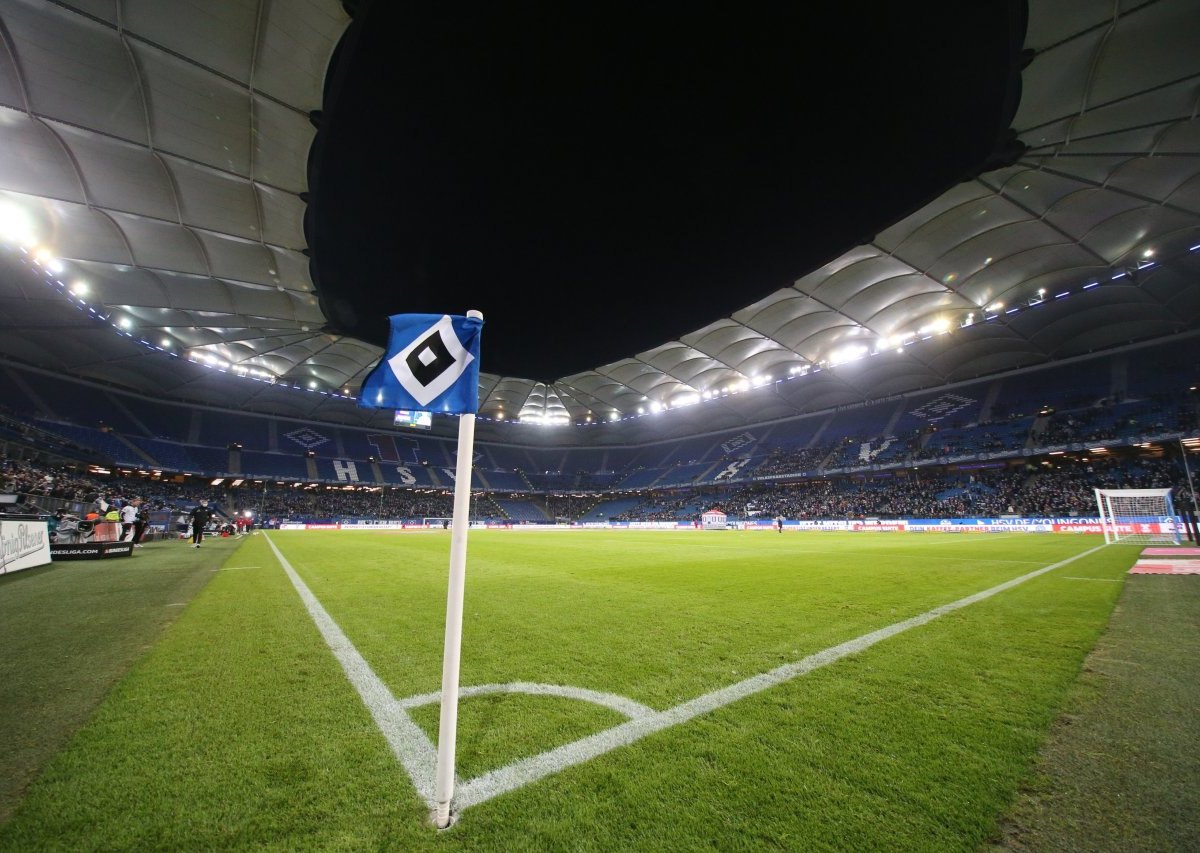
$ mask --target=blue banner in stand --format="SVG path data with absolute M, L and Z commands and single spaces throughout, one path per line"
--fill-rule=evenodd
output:
M 403 314 L 391 316 L 389 344 L 384 357 L 365 379 L 359 399 L 359 407 L 430 411 L 451 414 L 475 413 L 478 409 L 478 398 L 480 335 L 483 321 L 472 317 L 449 315 Z

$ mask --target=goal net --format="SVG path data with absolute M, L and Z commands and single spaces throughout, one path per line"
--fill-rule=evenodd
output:
M 1135 543 L 1180 544 L 1180 523 L 1174 509 L 1169 488 L 1159 489 L 1095 489 L 1100 520 L 1106 543 Z
M 422 520 L 422 526 L 428 528 L 434 528 L 441 529 L 445 527 L 449 527 L 452 522 L 452 518 L 448 517 L 424 517 Z

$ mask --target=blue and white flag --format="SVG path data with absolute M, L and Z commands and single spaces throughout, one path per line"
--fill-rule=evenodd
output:
M 475 413 L 478 409 L 478 390 L 480 335 L 483 321 L 472 317 L 422 314 L 391 315 L 389 344 L 383 358 L 364 380 L 359 399 L 359 407 L 374 408 L 411 409 L 456 414 Z

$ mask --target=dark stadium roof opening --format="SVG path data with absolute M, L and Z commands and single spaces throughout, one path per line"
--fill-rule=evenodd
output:
M 331 328 L 383 345 L 388 313 L 444 311 L 448 296 L 488 317 L 488 363 L 492 371 L 547 381 L 660 345 L 735 311 L 852 248 L 961 180 L 1011 161 L 1022 149 L 1009 130 L 1019 96 L 1025 0 L 996 3 L 884 7 L 865 17 L 856 6 L 820 7 L 778 3 L 737 8 L 634 3 L 490 5 L 466 13 L 438 5 L 364 3 L 331 62 L 309 168 L 308 235 L 314 283 Z
M 350 18 L 335 0 L 226 4 L 127 2 L 119 5 L 82 0 L 12 0 L 0 14 L 0 356 L 164 398 L 356 423 L 370 419 L 349 400 L 381 349 L 337 300 L 348 293 L 323 265 L 323 224 L 386 223 L 399 210 L 409 229 L 373 238 L 394 276 L 443 288 L 446 311 L 485 310 L 497 367 L 522 347 L 537 356 L 536 371 L 481 374 L 481 412 L 487 418 L 550 424 L 595 424 L 670 411 L 674 431 L 714 429 L 968 379 L 1194 329 L 1200 309 L 1200 123 L 1195 116 L 1200 60 L 1195 2 L 1159 0 L 1126 6 L 1031 1 L 1021 42 L 1019 3 L 932 56 L 921 20 L 893 21 L 893 58 L 920 53 L 937 82 L 972 79 L 962 65 L 974 54 L 1011 58 L 978 102 L 993 117 L 974 142 L 922 125 L 911 148 L 879 143 L 897 115 L 889 90 L 855 85 L 848 43 L 890 47 L 870 26 L 778 31 L 786 49 L 761 52 L 767 69 L 794 48 L 805 94 L 822 108 L 774 118 L 771 108 L 797 85 L 785 79 L 728 99 L 713 152 L 698 143 L 704 101 L 676 97 L 639 106 L 647 150 L 631 144 L 583 175 L 535 148 L 505 173 L 487 158 L 520 154 L 519 137 L 500 134 L 511 112 L 515 129 L 545 126 L 546 138 L 621 145 L 620 104 L 599 99 L 593 112 L 548 112 L 543 100 L 488 115 L 490 134 L 444 150 L 445 163 L 403 159 L 429 150 L 395 138 L 397 168 L 412 168 L 410 190 L 433 205 L 405 214 L 405 185 L 381 184 L 364 218 L 325 204 L 327 168 L 317 129 L 337 143 L 339 82 L 326 74 L 358 61 Z M 597 210 L 574 245 L 564 220 L 543 219 L 554 247 L 582 248 L 573 269 L 556 253 L 528 260 L 526 210 L 552 211 L 599 188 Z M 595 363 L 573 361 L 544 318 L 538 332 L 511 333 L 505 307 L 560 317 L 556 291 L 582 320 L 603 316 L 601 329 L 581 336 L 598 356 Z M 482 69 L 462 67 L 463 93 L 504 94 L 539 76 L 537 35 L 556 24 L 552 11 L 517 44 L 532 65 L 497 74 L 492 88 L 470 89 Z M 669 25 L 649 19 L 645 32 L 665 58 L 709 51 L 708 41 L 672 41 Z M 429 46 L 489 46 L 468 23 L 430 19 L 444 34 Z M 386 131 L 420 90 L 408 87 L 376 100 L 375 125 Z M 620 181 L 623 155 L 636 182 L 661 181 L 659 198 L 638 205 Z M 692 220 L 678 213 L 709 198 L 686 193 L 697 169 L 718 215 Z M 944 161 L 962 155 L 934 187 L 915 180 L 920 159 Z M 605 18 L 591 27 L 631 56 L 636 37 Z M 715 90 L 742 69 L 716 62 L 696 79 Z M 597 60 L 599 48 L 584 38 L 556 45 L 581 62 Z M 887 160 L 915 174 L 904 190 L 874 169 Z M 422 116 L 455 129 L 467 120 L 442 103 Z M 406 34 L 396 37 L 398 69 L 423 56 Z M 390 252 L 417 259 L 427 237 L 434 261 L 413 273 Z M 797 174 L 822 188 L 796 214 Z M 865 210 L 864 187 L 885 197 L 873 217 L 843 222 Z M 688 64 L 671 63 L 675 96 L 689 93 Z M 776 134 L 742 144 L 737 131 L 759 122 Z M 820 40 L 829 72 L 814 74 L 808 45 Z M 498 223 L 494 255 L 478 249 L 486 223 Z M 603 96 L 608 76 L 583 78 L 583 91 Z M 477 251 L 433 251 L 457 234 Z M 516 190 L 528 191 L 542 206 L 510 208 Z M 744 196 L 759 218 L 728 219 Z M 446 199 L 422 194 L 454 174 Z M 617 275 L 616 300 L 599 291 L 605 275 Z M 536 272 L 559 289 L 530 294 Z M 387 4 L 356 4 L 364 23 Z M 629 60 L 610 69 L 613 80 L 641 66 Z M 636 241 L 620 244 L 622 224 L 632 225 Z M 461 230 L 423 232 L 444 219 Z M 745 150 L 777 155 L 757 162 Z M 704 32 L 689 21 L 678 32 Z

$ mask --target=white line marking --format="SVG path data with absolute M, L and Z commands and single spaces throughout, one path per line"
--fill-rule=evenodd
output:
M 481 685 L 459 688 L 459 698 L 498 693 L 519 693 L 538 696 L 553 696 L 589 702 L 609 708 L 631 719 L 654 715 L 658 712 L 649 707 L 622 696 L 577 687 L 523 682 Z M 440 691 L 408 697 L 398 702 L 402 708 L 415 708 L 441 701 Z
M 454 803 L 458 811 L 483 802 L 658 732 L 785 682 L 863 650 L 897 634 L 925 624 L 941 616 L 986 599 L 1095 552 L 1106 546 L 1099 545 L 1079 554 L 916 616 L 859 637 L 767 672 L 703 695 L 657 714 L 632 720 L 601 732 L 484 774 L 461 785 L 457 790 Z
M 1055 563 L 824 650 L 797 661 L 716 690 L 658 713 L 630 700 L 617 699 L 638 713 L 630 721 L 487 773 L 458 785 L 453 805 L 456 813 L 654 734 L 796 678 L 868 648 L 881 641 L 1012 588 L 1101 550 L 1106 545 L 1099 545 Z M 424 732 L 412 722 L 404 709 L 425 704 L 439 694 L 424 694 L 397 702 L 267 536 L 267 541 L 299 593 L 311 615 L 420 794 L 432 808 L 436 751 Z M 486 685 L 461 690 L 460 695 L 476 695 L 514 686 L 537 688 L 548 695 L 577 696 L 592 701 L 611 695 L 571 688 L 517 682 L 512 685 Z
M 240 567 L 224 567 L 214 570 L 215 571 L 247 570 L 261 568 L 258 566 L 244 566 Z
M 170 607 L 183 607 L 187 606 L 187 605 L 186 601 L 185 603 L 173 603 L 165 605 L 165 606 Z
M 436 766 L 436 750 L 427 736 L 412 720 L 305 584 L 268 535 L 263 534 L 299 594 L 315 624 L 339 662 L 403 767 L 410 777 L 423 800 L 432 807 Z

